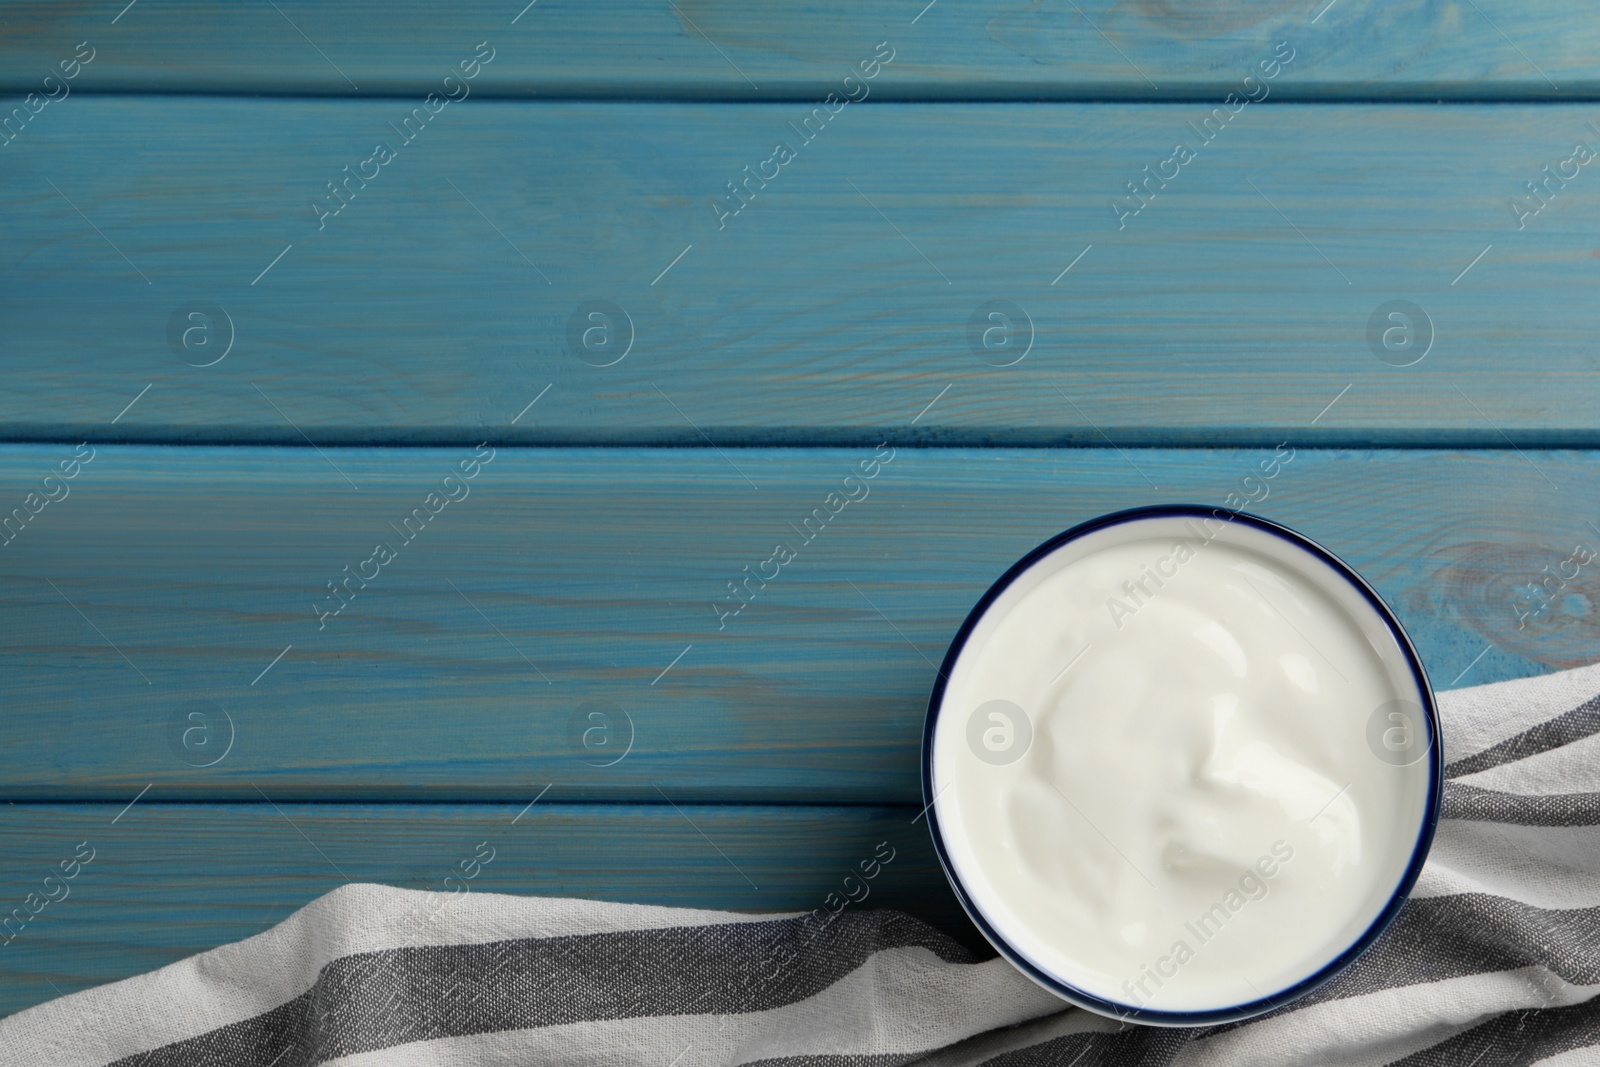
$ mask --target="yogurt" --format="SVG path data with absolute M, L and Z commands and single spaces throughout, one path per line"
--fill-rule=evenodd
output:
M 925 786 L 936 845 L 964 905 L 998 948 L 1044 986 L 1092 1010 L 1154 1022 L 1185 1024 L 1248 1017 L 1297 996 L 1329 977 L 1392 918 L 1421 866 L 1436 817 L 1440 775 L 1437 721 L 1425 676 L 1407 639 L 1377 596 L 1337 559 L 1289 530 L 1220 509 L 1164 508 L 1113 515 L 1058 537 L 1011 570 L 975 609 L 950 650 L 930 710 L 925 749 Z

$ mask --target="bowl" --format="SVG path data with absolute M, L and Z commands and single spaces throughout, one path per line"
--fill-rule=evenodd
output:
M 923 799 L 936 854 L 964 910 L 997 951 L 1031 979 L 1066 1001 L 1104 1015 L 1152 1025 L 1197 1026 L 1242 1020 L 1290 1003 L 1332 979 L 1376 939 L 1399 912 L 1424 863 L 1438 821 L 1443 773 L 1437 709 L 1424 668 L 1397 618 L 1369 584 L 1333 553 L 1286 526 L 1230 509 L 1175 504 L 1122 511 L 1088 521 L 1047 540 L 1010 567 L 979 599 L 951 641 L 930 698 L 923 739 Z

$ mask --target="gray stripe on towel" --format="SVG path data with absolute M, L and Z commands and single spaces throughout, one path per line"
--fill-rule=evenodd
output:
M 1545 795 L 1508 793 L 1451 781 L 1445 783 L 1441 818 L 1508 823 L 1529 826 L 1600 826 L 1600 793 L 1587 792 Z
M 1564 746 L 1600 732 L 1600 694 L 1572 710 L 1540 723 L 1480 752 L 1459 759 L 1447 765 L 1444 770 L 1445 778 L 1458 778 Z
M 918 945 L 955 964 L 974 958 L 956 942 L 917 920 L 893 911 L 844 912 L 824 923 L 814 913 L 792 919 L 391 950 L 343 957 L 324 966 L 311 990 L 274 1010 L 159 1049 L 118 1060 L 112 1067 L 305 1067 L 334 1058 L 424 1040 L 596 1020 L 668 1015 L 751 1012 L 773 1008 L 810 997 L 861 965 L 874 951 Z

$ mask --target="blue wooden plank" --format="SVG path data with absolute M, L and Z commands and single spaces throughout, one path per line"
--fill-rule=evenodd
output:
M 547 1 L 455 4 L 284 1 L 277 4 L 142 0 L 136 5 L 70 6 L 31 0 L 1 4 L 0 89 L 28 92 L 81 39 L 98 50 L 79 83 L 90 91 L 263 92 L 364 95 L 429 91 L 479 40 L 491 40 L 498 53 L 479 91 L 514 96 L 614 96 L 769 100 L 824 96 L 884 39 L 897 49 L 893 76 L 876 91 L 884 99 L 1144 99 L 1227 94 L 1279 41 L 1290 40 L 1306 55 L 1297 77 L 1278 90 L 1283 98 L 1568 99 L 1597 92 L 1596 35 L 1590 9 L 1576 0 L 1551 0 L 1533 7 L 1506 0 L 1481 0 L 1463 7 L 1417 0 L 1185 6 L 1117 3 L 1041 4 L 1019 0 L 824 2 L 746 5 L 720 0 L 616 0 L 600 5 Z
M 0 187 L 12 211 L 0 241 L 0 293 L 7 330 L 0 348 L 0 439 L 383 444 L 510 442 L 557 444 L 875 444 L 892 430 L 901 440 L 973 445 L 1275 444 L 1286 436 L 1328 445 L 1556 446 L 1600 441 L 1589 393 L 1600 307 L 1587 297 L 1600 199 L 1584 194 L 1585 170 L 1520 229 L 1506 202 L 1591 132 L 1581 110 L 1556 107 L 1270 107 L 1245 110 L 1132 217 L 1127 183 L 1170 158 L 1176 138 L 1191 141 L 1206 110 L 1195 106 L 887 106 L 842 111 L 809 147 L 793 132 L 806 113 L 793 107 L 484 102 L 451 105 L 387 166 L 368 162 L 374 143 L 395 141 L 407 102 L 88 97 L 45 116 L 11 147 Z M 776 180 L 730 219 L 727 183 L 766 160 L 780 137 L 804 146 Z M 344 203 L 325 186 L 361 166 L 380 175 Z
M 10 805 L 0 808 L 0 915 L 22 908 L 9 941 L 0 932 L 0 1015 L 58 995 L 146 971 L 200 951 L 259 933 L 313 898 L 350 881 L 376 882 L 448 895 L 456 890 L 591 898 L 673 906 L 760 911 L 806 911 L 826 906 L 852 871 L 859 875 L 849 888 L 863 906 L 894 907 L 917 915 L 976 945 L 981 940 L 964 920 L 937 864 L 918 808 L 772 807 L 538 804 L 518 817 L 523 805 L 423 805 L 161 804 L 147 797 L 119 816 L 124 805 Z M 65 860 L 76 873 L 65 888 L 42 884 Z M 890 859 L 862 889 L 858 866 L 878 856 Z M 471 880 L 462 880 L 460 863 L 490 857 Z M 43 905 L 27 900 L 30 893 L 61 898 Z
M 553 781 L 552 797 L 658 800 L 657 787 L 697 801 L 915 802 L 922 716 L 937 662 L 967 609 L 1010 563 L 1051 534 L 1102 512 L 1161 501 L 1227 502 L 1265 454 L 1248 451 L 887 449 L 845 450 L 499 449 L 471 480 L 446 479 L 473 451 L 104 447 L 0 553 L 0 677 L 10 714 L 0 732 L 0 797 L 117 800 L 154 783 L 152 797 L 255 799 L 257 786 L 289 799 L 517 799 Z M 1440 687 L 1525 675 L 1594 660 L 1600 591 L 1586 570 L 1550 609 L 1523 622 L 1536 583 L 1581 541 L 1595 548 L 1600 456 L 1584 453 L 1300 451 L 1252 509 L 1302 530 L 1344 556 L 1395 605 Z M 0 503 L 21 508 L 71 447 L 0 448 Z M 780 542 L 798 554 L 769 581 L 752 580 Z M 874 478 L 844 482 L 865 463 Z

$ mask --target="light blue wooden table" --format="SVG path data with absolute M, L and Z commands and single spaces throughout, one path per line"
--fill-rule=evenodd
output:
M 916 819 L 919 728 L 936 661 L 971 603 L 1009 563 L 1045 537 L 1099 512 L 1154 502 L 1239 503 L 1321 540 L 1363 572 L 1399 612 L 1440 689 L 1535 674 L 1600 658 L 1600 582 L 1586 569 L 1544 600 L 1530 588 L 1600 536 L 1597 376 L 1600 36 L 1587 4 L 1347 0 L 1240 4 L 978 0 L 753 5 L 722 0 L 426 4 L 358 2 L 55 4 L 0 2 L 0 679 L 0 912 L 23 908 L 48 872 L 88 841 L 93 863 L 0 948 L 0 1012 L 132 974 L 255 932 L 349 879 L 436 888 L 486 841 L 495 851 L 472 889 L 762 910 L 813 908 L 881 840 L 898 851 L 870 900 L 911 910 L 971 940 Z M 1250 474 L 1281 443 L 1294 455 L 1269 484 Z

